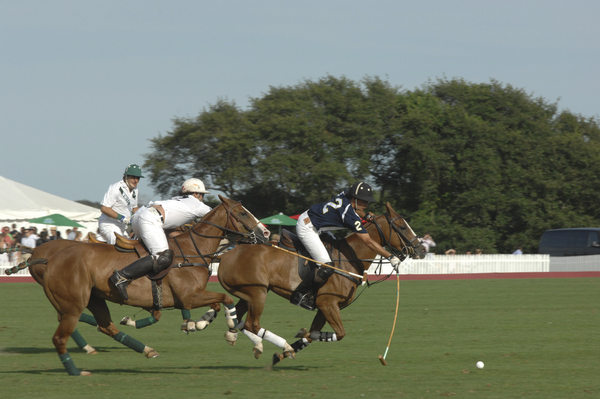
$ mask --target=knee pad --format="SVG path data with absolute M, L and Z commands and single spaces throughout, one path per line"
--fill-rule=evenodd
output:
M 323 266 L 318 269 L 317 274 L 317 275 L 320 279 L 325 280 L 329 278 L 334 272 L 334 269 L 327 267 Z M 333 262 L 329 262 L 326 264 L 333 266 Z
M 155 260 L 153 269 L 154 273 L 158 273 L 168 268 L 172 264 L 174 256 L 174 254 L 172 250 L 166 250 L 157 254 L 160 256 Z

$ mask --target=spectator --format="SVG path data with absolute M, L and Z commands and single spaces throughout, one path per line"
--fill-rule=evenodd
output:
M 435 247 L 436 245 L 430 234 L 425 234 L 422 240 L 422 243 L 426 250 L 426 252 L 430 252 L 430 248 Z
M 75 240 L 75 239 L 77 235 L 78 229 L 77 227 L 73 227 L 73 228 L 68 234 L 67 239 L 70 240 Z
M 37 228 L 35 227 L 30 227 L 31 233 L 31 237 L 35 240 L 37 241 L 39 238 L 38 234 L 37 233 Z
M 11 235 L 10 230 L 7 226 L 2 228 L 2 243 L 6 244 L 8 248 L 9 247 L 12 247 L 14 243 L 14 238 L 12 234 Z
M 444 254 L 449 255 L 456 255 L 456 250 L 454 249 L 450 249 L 444 252 L 446 253 Z
M 82 235 L 83 235 L 81 231 L 77 231 L 75 235 L 74 241 L 80 242 L 84 241 L 82 239 Z
M 50 236 L 48 240 L 50 241 L 58 239 L 56 227 L 51 227 L 50 232 Z
M 40 246 L 45 243 L 49 241 L 48 234 L 49 233 L 45 230 L 43 230 L 40 234 L 39 238 L 36 241 L 36 247 Z
M 36 246 L 36 241 L 38 239 L 34 237 L 32 228 L 27 228 L 26 227 L 24 236 L 21 239 L 21 244 L 22 246 L 26 246 L 31 248 L 35 248 Z
M 475 254 L 478 255 L 482 255 L 483 253 L 484 252 L 480 249 L 476 249 Z
M 521 255 L 523 254 L 522 250 L 522 246 L 518 246 L 516 250 L 511 254 L 516 255 Z
M 14 224 L 11 225 L 12 231 L 10 231 L 10 233 L 13 237 L 14 238 L 18 233 L 19 235 L 19 232 L 16 227 L 16 224 L 12 223 Z
M 66 231 L 67 237 L 67 240 L 71 232 L 71 229 L 67 229 Z

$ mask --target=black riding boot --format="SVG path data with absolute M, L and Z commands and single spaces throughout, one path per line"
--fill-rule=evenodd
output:
M 150 255 L 139 259 L 119 271 L 115 270 L 109 279 L 118 289 L 121 296 L 124 300 L 128 300 L 127 287 L 131 281 L 152 272 L 154 268 L 154 258 Z
M 312 275 L 307 276 L 296 289 L 292 294 L 290 301 L 292 304 L 297 305 L 308 310 L 315 310 L 316 306 L 315 304 L 316 292 L 323 286 L 334 271 L 333 269 L 322 266 Z M 333 266 L 333 262 L 329 262 L 326 264 Z
M 127 287 L 129 283 L 133 280 L 148 274 L 156 274 L 168 268 L 172 264 L 174 255 L 172 250 L 167 250 L 158 253 L 158 259 L 155 260 L 151 255 L 141 258 L 119 271 L 115 270 L 113 274 L 109 279 L 118 289 L 120 294 L 124 300 L 128 300 Z

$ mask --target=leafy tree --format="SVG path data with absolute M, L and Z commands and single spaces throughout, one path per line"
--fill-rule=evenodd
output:
M 389 188 L 389 193 L 403 209 L 412 214 L 416 231 L 430 231 L 438 241 L 439 249 L 454 247 L 461 251 L 483 248 L 488 253 L 511 252 L 519 245 L 523 245 L 527 252 L 535 252 L 542 232 L 549 228 L 589 225 L 598 222 L 600 214 L 591 204 L 598 180 L 599 131 L 596 123 L 565 111 L 557 115 L 557 107 L 511 86 L 492 81 L 488 84 L 471 84 L 458 79 L 436 81 L 423 89 L 405 93 L 397 100 L 401 115 L 401 130 L 387 137 L 378 155 L 374 156 L 373 171 L 379 185 Z M 581 200 L 584 192 L 587 206 Z

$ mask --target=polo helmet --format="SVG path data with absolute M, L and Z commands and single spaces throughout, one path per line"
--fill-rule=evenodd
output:
M 210 192 L 205 189 L 205 186 L 203 182 L 199 179 L 195 178 L 190 178 L 184 182 L 181 189 L 183 193 L 197 193 L 206 194 Z
M 124 172 L 125 175 L 129 176 L 133 176 L 142 178 L 144 177 L 142 174 L 142 170 L 140 166 L 136 164 L 131 164 L 126 167 L 126 168 Z
M 348 196 L 360 199 L 364 201 L 371 202 L 377 202 L 373 196 L 373 192 L 372 188 L 369 184 L 362 182 L 357 182 L 352 185 L 348 191 Z

